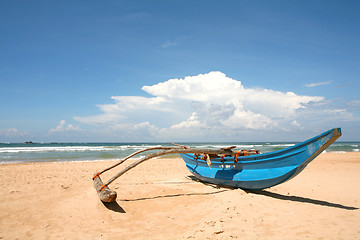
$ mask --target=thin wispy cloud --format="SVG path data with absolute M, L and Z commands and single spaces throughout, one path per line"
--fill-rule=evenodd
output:
M 187 38 L 184 36 L 180 37 L 175 38 L 177 39 L 165 41 L 161 46 L 161 48 L 169 48 L 174 47 L 178 45 L 185 39 Z
M 161 45 L 161 48 L 167 48 L 176 46 L 178 43 L 178 41 L 174 40 L 176 41 L 167 41 Z
M 319 82 L 306 84 L 303 86 L 308 87 L 316 87 L 324 85 L 328 85 L 332 83 L 332 81 L 328 81 L 324 82 Z

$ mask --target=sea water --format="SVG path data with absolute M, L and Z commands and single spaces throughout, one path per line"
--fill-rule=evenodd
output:
M 128 155 L 145 148 L 157 146 L 172 146 L 172 143 L 0 143 L 0 163 L 15 163 L 40 161 L 43 162 L 66 161 L 91 161 L 117 159 L 121 159 Z M 297 142 L 247 142 L 205 143 L 195 143 L 187 142 L 179 144 L 194 148 L 210 148 L 219 149 L 224 147 L 235 146 L 240 150 L 243 149 L 256 149 L 263 153 L 280 150 L 295 145 Z M 326 149 L 326 152 L 359 152 L 360 142 L 335 142 Z M 141 157 L 143 155 L 139 155 L 137 158 Z

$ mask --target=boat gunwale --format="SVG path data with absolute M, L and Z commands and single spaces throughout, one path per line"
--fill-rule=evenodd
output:
M 302 149 L 310 144 L 332 133 L 336 130 L 341 135 L 341 128 L 333 128 L 318 135 L 309 139 L 286 148 L 270 152 L 246 156 L 239 156 L 237 160 L 243 164 L 250 163 L 255 163 L 259 161 L 269 160 L 274 160 L 278 158 L 288 157 L 294 155 L 304 152 L 307 149 Z M 211 159 L 212 163 L 217 164 L 226 164 L 230 162 L 230 161 L 234 161 L 234 157 L 226 157 L 223 159 L 228 161 L 223 163 L 221 158 L 215 158 Z M 196 159 L 198 160 L 193 160 L 201 163 L 205 163 L 206 165 L 206 160 Z M 188 153 L 186 154 L 182 154 L 187 156 L 191 160 L 192 153 Z M 332 143 L 332 139 L 336 137 L 334 134 L 330 140 Z M 293 154 L 289 154 L 289 152 L 293 152 L 298 151 Z M 328 144 L 324 143 L 323 146 Z
M 240 156 L 237 158 L 242 160 L 240 161 L 248 161 L 261 160 L 264 158 L 270 158 L 271 155 L 275 155 L 286 154 L 286 152 L 294 151 L 295 150 L 307 146 L 312 142 L 314 142 L 319 139 L 324 137 L 329 134 L 335 130 L 340 130 L 340 128 L 333 128 L 316 136 L 304 141 L 288 147 L 286 148 L 270 152 L 262 153 L 253 155 L 245 156 Z M 212 161 L 216 161 L 216 159 L 222 159 L 220 158 L 213 158 Z M 186 153 L 183 155 L 192 155 L 192 153 Z M 225 159 L 228 158 L 234 158 L 232 157 L 225 157 Z M 202 161 L 206 162 L 206 159 Z M 332 136 L 335 137 L 337 136 Z
M 333 128 L 314 137 L 290 147 L 272 152 L 248 156 L 238 157 L 238 163 L 234 162 L 234 156 L 231 163 L 229 162 L 225 162 L 213 161 L 216 159 L 222 159 L 220 158 L 213 158 L 210 166 L 205 160 L 195 159 L 193 154 L 181 154 L 183 159 L 191 173 L 200 180 L 214 184 L 246 189 L 263 189 L 278 185 L 291 179 L 298 175 L 307 165 L 330 145 L 338 139 L 341 135 L 341 128 Z M 239 174 L 249 173 L 253 171 L 256 172 L 267 170 L 264 168 L 259 168 L 255 169 L 245 168 L 246 163 L 253 164 L 260 164 L 273 161 L 289 158 L 300 154 L 302 160 L 292 166 L 294 167 L 285 171 L 279 171 L 280 169 L 284 169 L 284 167 L 275 167 L 279 170 L 277 170 L 267 177 L 261 174 L 262 178 L 254 179 L 255 174 L 247 175 L 248 177 L 243 179 L 237 173 L 226 175 L 228 177 L 232 177 L 232 179 L 224 178 L 215 176 L 220 170 L 229 170 L 229 173 L 240 170 Z M 227 169 L 227 165 L 231 165 L 234 167 Z M 204 172 L 205 169 L 213 169 L 209 171 Z M 249 176 L 253 178 L 247 179 Z M 315 146 L 310 145 L 315 143 Z

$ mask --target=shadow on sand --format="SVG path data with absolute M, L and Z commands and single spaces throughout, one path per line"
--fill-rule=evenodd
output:
M 356 207 L 346 206 L 341 204 L 333 203 L 325 201 L 302 197 L 297 196 L 285 195 L 264 190 L 243 190 L 249 194 L 255 194 L 273 198 L 281 200 L 298 202 L 303 203 L 308 203 L 323 206 L 337 208 L 347 210 L 357 210 L 360 209 Z M 215 191 L 202 193 L 187 193 L 171 194 L 154 196 L 150 197 L 146 197 L 131 199 L 119 199 L 119 201 L 129 202 L 164 198 L 169 198 L 185 196 L 207 195 L 211 195 L 221 193 L 227 191 L 235 189 L 230 187 L 225 186 L 221 186 L 205 182 L 200 180 L 193 176 L 188 176 L 187 178 L 201 183 L 208 186 L 219 190 Z M 107 203 L 103 202 L 104 206 L 113 211 L 121 213 L 125 213 L 124 209 L 116 202 L 111 203 Z M 179 184 L 179 182 L 175 182 L 173 183 L 166 183 L 169 184 Z
M 116 202 L 109 202 L 111 203 L 106 202 L 102 202 L 103 204 L 106 208 L 115 212 L 122 213 L 126 213 L 124 209 L 115 201 Z
M 275 193 L 264 190 L 244 190 L 246 193 L 251 194 L 264 195 L 262 196 L 270 197 L 281 200 L 292 201 L 296 202 L 307 203 L 324 206 L 328 207 L 332 207 L 341 209 L 350 210 L 356 210 L 360 209 L 356 207 L 342 205 L 321 200 L 319 200 L 308 198 L 296 196 L 283 195 L 278 193 Z M 213 187 L 220 188 L 234 189 L 234 188 L 223 186 L 216 185 L 202 181 L 198 179 L 194 176 L 188 176 L 189 179 L 200 182 L 206 185 L 209 185 Z
M 228 189 L 224 189 L 222 190 L 217 191 L 213 192 L 197 193 L 184 193 L 174 194 L 162 195 L 149 197 L 145 197 L 133 199 L 122 199 L 119 201 L 136 201 L 147 200 L 154 199 L 165 198 L 169 198 L 185 196 L 189 196 L 204 195 L 208 195 L 217 194 L 223 192 L 228 191 Z
M 169 198 L 185 196 L 207 195 L 211 195 L 216 194 L 230 190 L 234 189 L 233 188 L 221 187 L 217 185 L 200 181 L 196 177 L 192 176 L 187 176 L 187 179 L 200 182 L 205 185 L 209 186 L 216 189 L 220 189 L 217 191 L 208 192 L 198 193 L 187 193 L 171 194 L 154 196 L 150 197 L 146 197 L 131 199 L 121 199 L 118 201 L 129 201 L 127 202 L 133 201 L 137 201 L 154 199 L 165 198 Z M 177 184 L 175 185 L 182 184 L 188 184 L 192 182 L 165 182 L 160 184 Z
M 308 198 L 296 196 L 284 195 L 267 191 L 263 190 L 246 190 L 247 193 L 255 194 L 270 197 L 277 199 L 289 201 L 301 202 L 302 203 L 307 203 L 324 206 L 338 208 L 348 210 L 358 210 L 359 208 L 333 203 L 325 201 Z
M 348 210 L 357 210 L 360 208 L 350 206 L 346 206 L 341 204 L 333 203 L 321 200 L 319 200 L 308 198 L 296 196 L 283 195 L 278 193 L 275 193 L 264 190 L 243 190 L 247 193 L 261 195 L 268 197 L 270 197 L 281 200 L 291 201 L 304 203 L 308 203 L 322 206 L 331 207 Z M 198 179 L 194 176 L 188 176 L 189 179 L 200 182 L 206 185 L 211 186 L 215 188 L 220 188 L 235 189 L 230 187 L 224 186 L 215 185 L 210 183 L 204 182 Z

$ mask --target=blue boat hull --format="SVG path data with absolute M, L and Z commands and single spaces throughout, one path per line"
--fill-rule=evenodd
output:
M 291 179 L 297 175 L 314 159 L 337 139 L 341 136 L 341 128 L 336 128 L 327 131 L 313 138 L 285 149 L 273 152 L 242 157 L 238 157 L 238 162 L 236 163 L 234 157 L 225 157 L 224 162 L 219 158 L 211 159 L 211 164 L 209 167 L 206 160 L 196 159 L 194 154 L 179 154 L 185 162 L 188 169 L 198 178 L 203 181 L 215 184 L 237 188 L 248 189 L 265 189 L 279 184 Z

